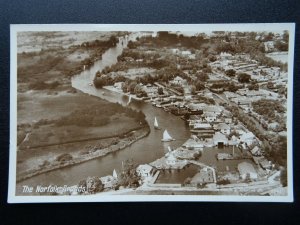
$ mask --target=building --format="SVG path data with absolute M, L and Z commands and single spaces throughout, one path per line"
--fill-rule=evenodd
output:
M 193 150 L 198 149 L 202 150 L 204 146 L 203 143 L 204 142 L 198 141 L 200 140 L 196 137 L 192 138 L 187 140 L 189 141 L 187 141 L 181 146 L 188 148 L 186 149 Z
M 198 122 L 200 123 L 194 123 L 193 125 L 193 129 L 191 131 L 192 134 L 196 134 L 197 136 L 198 137 L 203 140 L 208 138 L 212 138 L 215 133 L 215 131 L 210 124 L 206 123 L 202 123 Z
M 266 170 L 270 170 L 272 168 L 272 164 L 270 160 L 269 162 L 266 158 L 263 158 L 263 159 L 259 161 L 260 166 L 264 169 Z
M 243 162 L 239 164 L 238 165 L 238 170 L 241 178 L 244 179 L 245 179 L 249 176 L 250 179 L 257 179 L 258 177 L 257 171 L 255 169 L 252 164 L 251 164 L 247 162 Z
M 178 76 L 177 76 L 171 81 L 170 82 L 176 85 L 180 85 L 180 86 L 184 85 L 184 81 L 186 81 L 184 79 Z
M 216 132 L 213 137 L 213 142 L 215 146 L 218 146 L 218 148 L 222 148 L 226 145 L 228 145 L 228 140 L 225 135 L 219 132 Z
M 142 164 L 144 165 L 139 165 L 136 170 L 138 175 L 143 179 L 149 177 L 151 177 L 154 171 L 153 167 L 147 164 Z
M 213 122 L 217 119 L 217 115 L 215 113 L 211 112 L 204 112 L 203 115 L 204 119 L 208 122 Z
M 112 188 L 117 185 L 117 178 L 113 177 L 115 176 L 107 175 L 109 176 L 101 177 L 100 179 L 101 181 L 104 186 L 104 188 Z
M 223 107 L 215 105 L 208 105 L 204 108 L 203 109 L 204 112 L 209 112 L 213 113 L 217 115 L 220 115 L 224 109 Z
M 240 137 L 240 142 L 247 144 L 247 146 L 249 146 L 256 142 L 256 138 L 254 134 L 251 132 L 245 132 L 247 133 L 243 133 Z
M 265 52 L 269 52 L 274 50 L 275 46 L 274 48 L 274 42 L 272 41 L 266 41 L 268 42 L 264 42 Z
M 220 123 L 216 125 L 215 128 L 216 130 L 221 132 L 222 133 L 226 135 L 229 135 L 231 131 L 231 129 L 229 125 L 225 123 Z
M 166 157 L 166 164 L 169 165 L 175 165 L 176 164 L 178 160 L 177 159 L 172 152 L 168 152 L 165 157 Z
M 250 150 L 251 154 L 254 156 L 261 156 L 261 149 L 257 146 L 254 147 L 254 148 Z

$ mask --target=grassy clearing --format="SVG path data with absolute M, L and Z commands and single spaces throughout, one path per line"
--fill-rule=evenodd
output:
M 87 69 L 94 61 L 100 59 L 102 54 L 109 48 L 115 45 L 116 39 L 109 38 L 117 33 L 108 33 L 104 34 L 100 32 L 93 33 L 89 32 L 44 32 L 25 32 L 18 36 L 17 74 L 18 86 L 17 104 L 18 124 L 17 136 L 18 140 L 17 165 L 17 174 L 22 173 L 32 169 L 46 161 L 55 159 L 59 155 L 66 153 L 74 155 L 80 152 L 88 152 L 96 146 L 100 148 L 109 146 L 114 142 L 114 138 L 122 138 L 125 133 L 145 126 L 144 115 L 107 101 L 78 92 L 71 87 L 70 77 L 82 71 L 84 65 Z

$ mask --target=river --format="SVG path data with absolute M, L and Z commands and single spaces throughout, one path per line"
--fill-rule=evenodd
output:
M 89 176 L 102 176 L 111 175 L 114 169 L 120 170 L 123 160 L 132 159 L 139 164 L 149 163 L 164 155 L 169 145 L 173 148 L 181 146 L 189 137 L 190 133 L 188 128 L 183 120 L 161 109 L 154 107 L 151 104 L 140 101 L 134 100 L 128 106 L 134 109 L 140 110 L 146 115 L 146 119 L 150 125 L 151 131 L 149 135 L 126 148 L 117 152 L 76 165 L 55 170 L 29 178 L 21 182 L 17 183 L 17 193 L 21 193 L 22 184 L 35 187 L 37 185 L 72 185 L 76 184 L 81 180 Z M 129 40 L 133 40 L 137 37 L 143 35 L 143 33 L 133 33 L 127 37 L 121 38 L 119 42 L 115 47 L 108 50 L 102 55 L 102 59 L 95 62 L 93 66 L 72 78 L 72 86 L 77 89 L 87 94 L 99 97 L 107 100 L 111 102 L 117 102 L 125 106 L 128 101 L 128 97 L 105 89 L 97 89 L 89 84 L 94 80 L 95 73 L 99 70 L 116 63 L 118 57 L 126 46 Z M 161 142 L 162 134 L 164 129 L 167 129 L 172 137 L 177 140 L 167 143 Z M 162 130 L 155 130 L 153 127 L 154 117 L 157 117 L 158 122 Z

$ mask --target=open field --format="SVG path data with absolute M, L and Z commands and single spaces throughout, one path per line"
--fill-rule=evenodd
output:
M 73 45 L 78 45 L 84 42 L 96 40 L 96 39 L 103 40 L 108 40 L 112 34 L 117 35 L 117 32 L 100 32 L 96 31 L 82 32 L 69 32 L 56 31 L 52 32 L 18 32 L 18 53 L 26 52 L 39 51 L 42 49 L 57 48 L 62 47 L 67 48 Z
M 100 59 L 105 51 L 114 45 L 115 39 L 111 39 L 112 35 L 123 35 L 116 32 L 107 33 L 95 32 L 21 32 L 18 36 L 18 52 L 17 61 L 18 71 L 17 76 L 18 82 L 17 87 L 17 116 L 18 128 L 17 175 L 24 174 L 28 176 L 58 168 L 68 165 L 67 161 L 73 164 L 88 160 L 95 157 L 107 154 L 113 149 L 102 151 L 96 155 L 85 155 L 100 149 L 106 149 L 118 143 L 123 146 L 132 139 L 125 136 L 135 130 L 147 127 L 142 114 L 123 107 L 117 104 L 108 102 L 104 100 L 81 93 L 71 87 L 71 77 L 92 65 L 95 61 Z M 76 158 L 68 160 L 62 165 L 56 159 L 63 154 L 68 154 Z M 145 135 L 145 131 L 141 136 Z

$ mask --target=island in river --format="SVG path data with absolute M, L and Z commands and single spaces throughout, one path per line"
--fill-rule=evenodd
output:
M 149 128 L 143 113 L 83 93 L 71 87 L 71 77 L 76 74 L 88 68 L 97 60 L 101 59 L 103 53 L 108 49 L 115 46 L 120 36 L 125 35 L 125 32 L 112 32 L 108 33 L 98 32 L 19 32 L 18 37 L 18 53 L 17 57 L 18 67 L 17 77 L 18 81 L 17 88 L 17 115 L 18 119 L 17 130 L 17 182 L 35 175 L 89 160 L 122 149 L 148 134 Z

